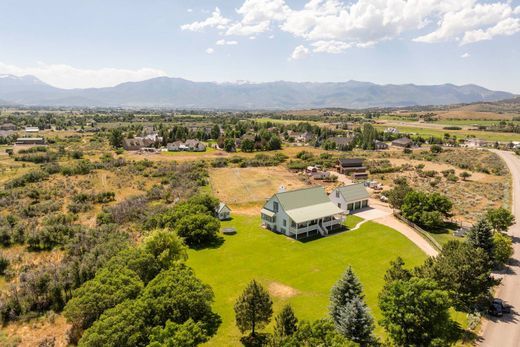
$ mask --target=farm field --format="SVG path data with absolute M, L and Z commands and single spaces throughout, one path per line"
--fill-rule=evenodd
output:
M 238 346 L 241 334 L 235 326 L 233 306 L 236 299 L 247 284 L 253 279 L 260 281 L 271 292 L 275 315 L 285 303 L 291 303 L 299 319 L 317 319 L 326 317 L 330 290 L 348 265 L 351 265 L 363 284 L 367 302 L 374 314 L 376 320 L 381 317 L 377 305 L 377 297 L 383 285 L 383 278 L 390 261 L 400 255 L 409 267 L 419 265 L 426 257 L 413 243 L 394 230 L 373 222 L 364 223 L 359 229 L 304 243 L 275 234 L 260 227 L 260 218 L 235 214 L 233 220 L 222 223 L 222 227 L 236 227 L 237 235 L 224 236 L 225 241 L 219 248 L 189 251 L 188 265 L 194 268 L 196 275 L 213 288 L 216 300 L 214 306 L 215 311 L 222 316 L 222 324 L 217 334 L 207 345 L 212 346 Z M 377 333 L 382 335 L 382 329 L 378 328 Z
M 244 205 L 261 205 L 265 200 L 278 191 L 282 184 L 287 190 L 291 190 L 305 187 L 306 185 L 298 176 L 281 166 L 276 167 L 254 168 L 224 168 L 214 169 L 210 171 L 210 183 L 212 188 L 213 194 L 221 200 L 226 202 L 233 209 L 244 207 Z
M 430 136 L 443 137 L 447 133 L 453 136 L 454 135 L 460 138 L 473 137 L 489 141 L 498 141 L 503 142 L 516 141 L 520 141 L 520 134 L 512 133 L 495 132 L 471 130 L 447 130 L 437 127 L 430 127 L 425 123 L 418 123 L 415 125 L 401 125 L 392 123 L 391 126 L 397 128 L 402 133 L 410 133 L 425 136 Z M 381 130 L 390 126 L 389 124 L 376 124 L 375 127 Z

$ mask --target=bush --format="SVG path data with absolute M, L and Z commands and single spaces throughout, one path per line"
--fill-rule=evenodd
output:
M 0 254 L 0 276 L 6 275 L 5 274 L 7 269 L 10 263 L 8 259 L 1 253 Z
M 496 267 L 501 268 L 507 263 L 513 254 L 512 239 L 508 235 L 497 232 L 495 232 L 493 236 L 493 242 L 494 246 L 493 251 L 493 258 Z
M 192 247 L 198 247 L 215 242 L 218 238 L 218 232 L 220 228 L 220 221 L 214 217 L 204 214 L 195 214 L 193 215 L 188 215 L 180 219 L 177 224 L 175 230 L 180 237 L 184 238 L 186 244 Z

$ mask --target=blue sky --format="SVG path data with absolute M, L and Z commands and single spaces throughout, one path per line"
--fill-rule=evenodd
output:
M 165 75 L 199 81 L 235 81 L 244 80 L 256 82 L 279 80 L 304 81 L 346 81 L 351 79 L 378 83 L 455 84 L 475 83 L 490 88 L 520 93 L 520 0 L 407 0 L 303 0 L 299 1 L 279 0 L 174 1 L 158 0 L 82 0 L 1 0 L 0 5 L 0 74 L 32 74 L 51 84 L 65 88 L 110 86 L 128 80 L 139 80 L 161 75 Z

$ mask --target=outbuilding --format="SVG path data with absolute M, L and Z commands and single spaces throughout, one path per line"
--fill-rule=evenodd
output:
M 339 208 L 348 213 L 352 213 L 354 211 L 365 208 L 369 206 L 368 202 L 369 194 L 365 187 L 363 183 L 358 183 L 344 186 L 336 188 L 329 196 L 330 200 Z

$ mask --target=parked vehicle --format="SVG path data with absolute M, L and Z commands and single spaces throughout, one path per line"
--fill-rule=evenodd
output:
M 503 300 L 499 299 L 494 299 L 491 304 L 488 310 L 488 313 L 493 316 L 498 317 L 504 316 L 502 315 L 511 313 L 511 306 L 504 303 Z

